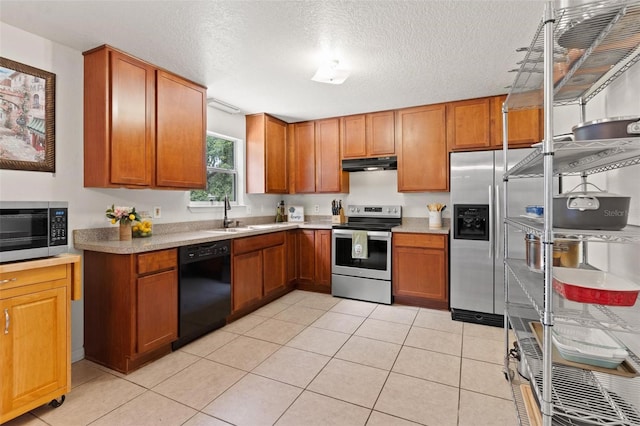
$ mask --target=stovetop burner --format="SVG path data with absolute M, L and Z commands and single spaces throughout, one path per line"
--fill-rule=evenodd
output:
M 382 231 L 388 231 L 392 228 L 402 223 L 402 207 L 397 205 L 381 206 L 383 205 L 353 205 L 346 208 L 348 220 L 347 224 L 337 224 L 332 226 L 333 229 L 349 229 L 353 230 Z

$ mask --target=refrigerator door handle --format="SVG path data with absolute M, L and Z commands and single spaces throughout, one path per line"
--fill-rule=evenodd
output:
M 496 185 L 495 192 L 495 207 L 496 211 L 495 218 L 496 216 L 495 229 L 495 252 L 497 257 L 500 253 L 499 248 L 501 244 L 500 239 L 501 241 L 501 216 L 500 211 L 501 213 L 500 204 L 500 189 L 499 185 Z
M 494 207 L 493 190 L 492 185 L 488 185 L 488 191 L 489 203 L 488 201 L 489 209 L 489 219 L 487 225 L 489 227 L 488 231 L 489 241 L 489 258 L 493 260 L 494 254 L 494 245 L 495 245 L 493 237 L 493 232 L 492 228 L 493 228 Z

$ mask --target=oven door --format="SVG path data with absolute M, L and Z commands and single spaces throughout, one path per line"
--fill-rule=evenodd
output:
M 391 232 L 383 231 L 368 231 L 367 246 L 369 256 L 365 259 L 354 259 L 352 256 L 352 230 L 338 229 L 332 230 L 332 274 L 376 279 L 381 280 L 391 280 Z

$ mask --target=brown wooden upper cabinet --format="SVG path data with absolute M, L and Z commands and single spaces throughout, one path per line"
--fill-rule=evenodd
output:
M 506 98 L 506 95 L 447 103 L 447 143 L 449 151 L 462 151 L 496 149 L 502 148 L 503 131 L 502 126 L 502 105 Z M 529 109 L 531 110 L 511 111 L 508 116 L 509 124 L 509 146 L 514 148 L 519 147 L 527 147 L 542 140 L 543 128 L 542 109 Z
M 293 158 L 293 190 L 297 193 L 315 193 L 315 179 L 316 173 L 315 166 L 315 123 L 311 121 L 293 124 L 292 144 L 294 153 Z
M 445 104 L 441 104 L 431 105 L 397 110 L 395 130 L 396 134 L 398 162 L 398 192 L 448 191 L 448 157 L 446 139 Z
M 394 111 L 385 111 L 373 113 L 341 117 L 342 133 L 342 158 L 355 158 L 378 157 L 382 156 L 395 155 L 395 128 Z
M 491 136 L 490 121 L 491 103 L 490 98 L 480 98 L 448 103 L 446 109 L 447 121 L 447 144 L 450 151 L 459 150 L 467 150 L 470 148 L 480 148 L 489 149 L 491 146 Z
M 342 172 L 340 152 L 340 122 L 339 118 L 333 118 L 316 121 L 315 159 L 316 163 L 316 192 L 321 193 L 331 193 L 348 192 L 348 188 L 349 176 L 347 172 Z
M 293 169 L 293 187 L 291 192 L 300 193 L 332 193 L 349 192 L 349 178 L 348 173 L 342 172 L 340 158 L 340 118 L 321 120 L 297 123 L 292 125 Z
M 289 193 L 287 158 L 287 123 L 267 114 L 261 113 L 246 116 L 246 183 L 247 193 Z
M 540 142 L 543 138 L 544 124 L 543 113 L 542 109 L 530 109 L 526 110 L 516 110 L 508 113 L 508 143 L 509 147 L 528 147 L 532 144 Z M 499 149 L 503 147 L 503 134 L 502 105 L 506 99 L 506 95 L 491 97 L 491 144 Z
M 206 88 L 163 70 L 111 47 L 105 45 L 84 53 L 84 187 L 114 187 L 180 189 L 204 188 L 206 184 L 205 138 L 206 124 Z

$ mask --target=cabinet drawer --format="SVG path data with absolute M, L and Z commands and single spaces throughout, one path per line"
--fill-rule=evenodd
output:
M 278 245 L 284 244 L 285 240 L 285 232 L 277 232 L 253 237 L 242 238 L 233 240 L 233 254 L 235 255 L 254 251 Z
M 447 237 L 443 235 L 421 234 L 417 233 L 393 233 L 393 246 L 398 246 L 424 248 L 428 248 L 445 249 L 445 241 Z
M 170 249 L 168 250 L 164 250 L 151 252 L 137 255 L 137 270 L 138 274 L 144 274 L 160 270 L 172 268 L 177 266 L 177 249 Z
M 5 289 L 51 281 L 67 278 L 67 265 L 56 265 L 41 268 L 37 268 L 19 271 L 0 273 L 0 288 Z

